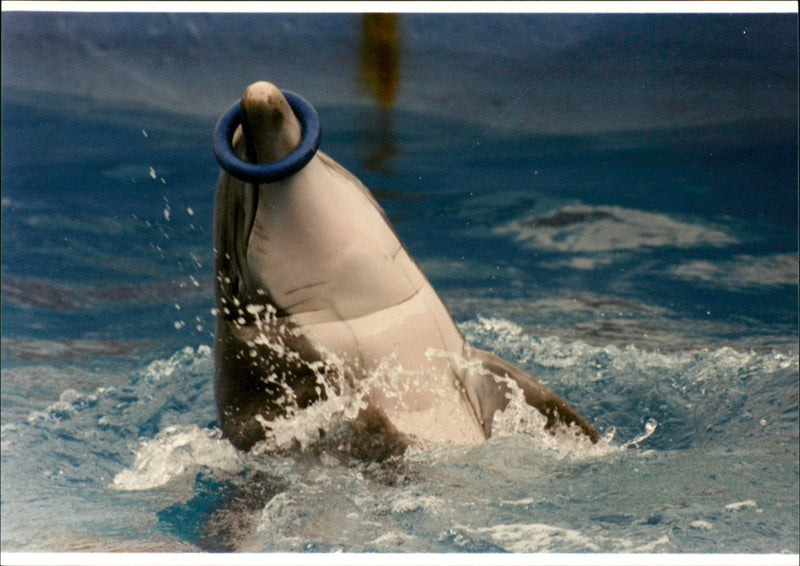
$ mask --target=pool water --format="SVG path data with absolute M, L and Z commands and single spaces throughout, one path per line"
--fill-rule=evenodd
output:
M 215 117 L 184 115 L 149 107 L 98 106 L 83 97 L 3 93 L 2 219 L 2 547 L 4 551 L 581 552 L 798 553 L 798 384 L 797 116 L 607 133 L 546 134 L 501 129 L 420 110 L 388 109 L 383 129 L 375 130 L 377 109 L 365 104 L 321 103 L 322 148 L 372 188 L 408 248 L 437 289 L 467 340 L 531 372 L 579 410 L 604 437 L 591 447 L 542 432 L 537 414 L 513 406 L 503 415 L 494 438 L 477 447 L 417 446 L 396 462 L 382 465 L 357 460 L 341 448 L 348 433 L 346 416 L 301 417 L 287 425 L 290 442 L 280 449 L 240 453 L 219 435 L 213 395 L 212 204 L 217 171 L 210 144 Z M 324 428 L 321 440 L 306 433 Z

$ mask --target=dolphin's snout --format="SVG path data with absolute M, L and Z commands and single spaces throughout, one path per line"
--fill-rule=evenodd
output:
M 279 88 L 268 82 L 260 81 L 249 85 L 242 96 L 242 107 L 246 117 L 243 121 L 243 132 L 247 142 L 248 152 L 247 160 L 259 163 L 268 163 L 277 161 L 289 155 L 299 144 L 302 132 L 301 126 L 288 102 Z M 256 155 L 249 155 L 254 151 Z
M 213 144 L 214 153 L 223 171 L 241 181 L 258 185 L 283 180 L 304 168 L 313 158 L 320 144 L 321 132 L 318 113 L 309 102 L 295 93 L 280 90 L 269 82 L 257 82 L 247 88 L 242 99 L 236 101 L 220 118 L 214 131 Z

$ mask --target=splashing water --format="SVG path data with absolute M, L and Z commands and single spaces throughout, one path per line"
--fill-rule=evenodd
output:
M 630 446 L 638 447 L 639 443 L 650 437 L 655 431 L 657 427 L 657 423 L 655 419 L 650 418 L 645 424 L 645 431 L 641 434 L 637 436 L 633 439 L 623 444 L 622 447 L 625 448 L 632 447 Z
M 418 444 L 382 466 L 352 457 L 353 423 L 369 389 L 403 381 L 391 356 L 359 387 L 326 373 L 327 401 L 271 421 L 269 439 L 250 453 L 235 452 L 219 431 L 213 389 L 211 234 L 215 165 L 208 151 L 209 121 L 146 110 L 104 109 L 46 97 L 15 97 L 4 89 L 3 147 L 13 159 L 3 159 L 2 550 L 129 550 L 449 552 L 798 552 L 797 152 L 796 119 L 776 105 L 763 107 L 771 119 L 755 123 L 551 136 L 536 129 L 543 105 L 515 104 L 506 116 L 533 126 L 530 135 L 508 130 L 508 138 L 396 105 L 392 113 L 392 176 L 358 168 L 360 144 L 369 145 L 362 107 L 318 106 L 326 131 L 325 149 L 371 186 L 387 189 L 377 195 L 409 250 L 424 268 L 469 343 L 496 354 L 533 375 L 587 417 L 603 436 L 597 445 L 585 447 L 570 434 L 542 431 L 543 419 L 513 390 L 508 408 L 496 417 L 493 437 L 480 445 Z M 796 60 L 787 73 L 771 66 L 777 51 L 762 43 L 766 66 L 732 56 L 725 64 L 748 84 L 732 93 L 765 93 L 752 69 L 769 68 L 769 77 L 789 77 L 791 109 L 796 106 Z M 469 69 L 494 69 L 498 99 L 473 91 L 498 116 L 520 90 L 515 74 L 489 63 Z M 289 17 L 267 21 L 309 31 L 301 39 L 318 36 L 319 24 Z M 606 83 L 601 71 L 589 82 L 626 101 L 616 74 Z M 569 58 L 608 52 L 582 35 Z M 662 70 L 664 42 L 651 52 L 628 50 Z M 428 25 L 429 46 L 442 45 L 439 24 Z M 480 16 L 483 39 L 500 36 Z M 753 108 L 738 96 L 728 108 Z M 106 63 L 120 62 L 111 51 L 101 50 Z M 476 138 L 482 143 L 453 164 Z M 448 93 L 417 89 L 444 101 Z M 469 59 L 480 56 L 469 39 Z
M 151 441 L 140 441 L 140 449 L 135 452 L 136 456 L 131 467 L 120 472 L 114 477 L 113 485 L 116 489 L 130 491 L 152 489 L 161 486 L 193 469 L 197 470 L 203 467 L 210 467 L 227 471 L 236 471 L 242 468 L 241 455 L 230 443 L 222 439 L 220 431 L 188 427 L 170 426 L 158 433 Z

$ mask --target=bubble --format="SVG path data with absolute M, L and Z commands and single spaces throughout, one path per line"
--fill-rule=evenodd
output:
M 59 396 L 59 401 L 66 403 L 73 403 L 80 397 L 77 391 L 73 389 L 67 389 L 61 393 L 60 398 Z

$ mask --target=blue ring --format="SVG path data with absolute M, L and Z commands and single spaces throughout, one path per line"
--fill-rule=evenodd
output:
M 213 139 L 213 147 L 216 158 L 223 170 L 241 180 L 257 184 L 274 182 L 288 177 L 300 170 L 314 157 L 321 140 L 321 128 L 318 114 L 315 109 L 306 99 L 295 93 L 288 91 L 281 91 L 298 119 L 302 129 L 302 136 L 298 145 L 289 155 L 273 163 L 260 164 L 247 162 L 236 155 L 232 146 L 232 141 L 235 130 L 241 124 L 244 117 L 241 101 L 235 102 L 220 118 L 215 128 Z

